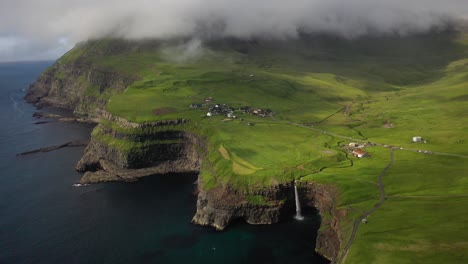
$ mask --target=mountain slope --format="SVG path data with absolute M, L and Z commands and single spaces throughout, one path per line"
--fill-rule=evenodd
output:
M 294 203 L 291 187 L 297 179 L 304 204 L 318 207 L 323 218 L 317 250 L 328 258 L 347 263 L 458 263 L 466 258 L 468 233 L 464 231 L 464 219 L 468 212 L 462 204 L 468 194 L 467 153 L 468 43 L 463 33 L 439 32 L 411 36 L 375 37 L 347 40 L 329 36 L 305 36 L 296 40 L 217 40 L 202 45 L 196 40 L 149 41 L 97 40 L 79 45 L 63 57 L 31 87 L 27 98 L 32 102 L 70 107 L 78 114 L 102 119 L 78 168 L 87 171 L 84 180 L 100 181 L 129 179 L 178 169 L 199 170 L 199 200 L 195 222 L 223 229 L 236 218 L 244 218 L 248 223 L 262 224 L 275 222 L 292 214 Z M 349 143 L 356 143 L 371 156 L 365 159 L 354 158 Z M 427 143 L 412 143 L 414 136 L 421 136 Z

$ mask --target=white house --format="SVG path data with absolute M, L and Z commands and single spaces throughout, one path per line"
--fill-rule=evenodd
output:
M 420 143 L 422 141 L 422 137 L 420 136 L 415 136 L 412 138 L 413 142 L 418 143 Z

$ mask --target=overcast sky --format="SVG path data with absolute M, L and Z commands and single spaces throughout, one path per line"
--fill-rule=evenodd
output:
M 164 38 L 183 35 L 201 34 L 219 37 L 228 36 L 247 38 L 260 36 L 274 38 L 288 38 L 297 36 L 298 30 L 313 32 L 325 32 L 337 34 L 347 37 L 356 37 L 371 32 L 408 34 L 423 31 L 435 26 L 443 25 L 448 19 L 464 17 L 468 14 L 468 0 L 73 0 L 0 0 L 0 61 L 55 59 L 72 47 L 77 42 L 103 36 L 115 36 L 129 38 Z

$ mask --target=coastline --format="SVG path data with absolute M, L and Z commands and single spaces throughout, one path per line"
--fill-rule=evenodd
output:
M 204 230 L 216 234 L 215 228 L 226 230 L 220 235 L 212 235 L 223 239 L 241 224 L 255 234 L 256 230 L 269 230 L 271 239 L 285 237 L 271 251 L 281 251 L 283 244 L 308 256 L 318 256 L 312 248 L 337 263 L 459 262 L 468 258 L 465 248 L 468 232 L 463 232 L 468 182 L 463 172 L 467 170 L 465 124 L 459 120 L 466 111 L 467 32 L 431 32 L 407 36 L 376 36 L 350 42 L 325 36 L 307 36 L 282 42 L 259 40 L 254 43 L 232 40 L 210 43 L 207 47 L 211 52 L 204 57 L 181 63 L 160 56 L 163 50 L 177 44 L 150 40 L 148 42 L 103 38 L 79 44 L 44 72 L 31 87 L 25 97 L 39 107 L 68 107 L 74 115 L 36 120 L 32 116 L 33 107 L 27 106 L 27 118 L 15 120 L 9 114 L 3 116 L 5 123 L 53 135 L 60 133 L 63 122 L 73 122 L 62 126 L 78 128 L 74 122 L 94 121 L 92 139 L 84 155 L 74 147 L 25 158 L 14 157 L 15 153 L 76 140 L 74 131 L 45 140 L 28 135 L 26 144 L 14 151 L 13 157 L 23 163 L 61 154 L 63 151 L 76 153 L 68 170 L 76 166 L 87 175 L 82 177 L 82 183 L 150 181 L 155 178 L 167 178 L 169 172 L 194 172 L 185 192 L 196 192 L 199 202 L 197 206 L 193 196 L 182 225 L 187 224 L 187 230 Z M 321 208 L 303 222 L 292 220 L 298 209 Z M 11 95 L 2 99 L 19 114 L 26 102 L 17 103 Z M 12 132 L 19 129 L 5 129 L 7 150 L 18 144 Z M 99 188 L 110 190 L 115 184 L 131 188 L 140 184 L 111 183 L 104 186 L 99 184 L 78 190 Z M 22 82 L 20 98 L 39 70 Z M 298 230 L 292 241 L 282 227 Z M 284 257 L 308 263 L 290 251 Z M 300 243 L 302 239 L 318 240 L 308 246 Z M 179 186 L 174 185 L 162 190 L 171 194 Z M 53 165 L 42 169 L 45 174 L 58 168 Z M 83 174 L 74 171 L 73 183 Z M 411 141 L 415 136 L 425 140 L 419 143 Z M 208 226 L 208 228 L 191 225 L 190 221 Z M 291 188 L 297 179 L 297 194 Z M 426 232 L 434 226 L 441 227 L 433 232 Z M 146 177 L 156 173 L 167 177 Z M 366 158 L 360 158 L 359 153 L 366 152 Z M 3 71 L 8 84 L 8 71 Z M 319 213 L 323 226 L 319 229 Z M 161 203 L 169 208 L 170 201 Z M 256 227 L 244 223 L 264 225 Z M 17 165 L 11 171 L 22 169 Z
M 116 117 L 104 110 L 96 109 L 88 113 L 67 108 L 73 112 L 73 117 L 65 117 L 58 115 L 43 115 L 44 117 L 55 119 L 60 122 L 74 122 L 93 123 L 102 128 L 102 120 L 109 121 L 123 128 L 149 130 L 155 127 L 167 127 L 174 132 L 160 132 L 147 135 L 154 140 L 179 140 L 173 144 L 156 144 L 153 148 L 134 155 L 120 151 L 96 140 L 93 134 L 82 158 L 77 164 L 76 169 L 84 173 L 79 184 L 89 184 L 118 181 L 129 182 L 137 181 L 139 178 L 157 174 L 180 173 L 198 173 L 197 183 L 204 181 L 200 172 L 207 151 L 206 144 L 203 139 L 176 127 L 187 123 L 183 120 L 176 120 L 141 124 L 128 121 L 120 117 Z M 239 191 L 229 186 L 207 190 L 197 184 L 197 210 L 192 220 L 194 224 L 213 227 L 217 230 L 224 230 L 234 221 L 242 219 L 247 223 L 254 225 L 273 224 L 288 218 L 294 212 L 294 199 L 293 182 L 256 190 L 250 193 Z M 318 233 L 315 251 L 333 263 L 337 260 L 341 244 L 339 224 L 339 214 L 335 208 L 336 195 L 334 188 L 324 185 L 307 183 L 300 186 L 302 204 L 315 209 L 319 212 L 322 220 Z M 60 96 L 54 95 L 54 99 L 48 100 L 49 92 L 44 90 L 53 80 L 42 77 L 28 89 L 28 93 L 25 98 L 28 102 L 36 106 L 42 106 L 64 108 L 67 102 L 57 102 L 57 98 L 67 98 L 67 95 Z M 246 196 L 262 195 L 268 199 L 267 203 L 257 204 L 249 203 Z M 118 135 L 117 131 L 107 129 L 106 133 L 114 137 Z M 37 87 L 40 87 L 41 97 L 32 96 L 37 94 Z M 141 160 L 151 160 L 151 163 L 139 164 Z M 52 74 L 47 78 L 53 78 Z
M 252 190 L 237 190 L 234 186 L 222 185 L 207 189 L 203 183 L 202 170 L 210 170 L 210 163 L 207 157 L 208 153 L 207 142 L 203 137 L 185 128 L 188 120 L 180 119 L 141 123 L 132 122 L 103 110 L 107 101 L 86 96 L 86 87 L 80 84 L 81 76 L 86 75 L 90 83 L 105 90 L 114 87 L 121 92 L 136 79 L 131 76 L 122 76 L 117 73 L 108 71 L 103 73 L 95 72 L 85 63 L 79 62 L 72 64 L 55 63 L 30 86 L 25 97 L 26 101 L 38 107 L 55 107 L 71 110 L 74 115 L 65 117 L 57 115 L 38 114 L 37 117 L 52 118 L 62 122 L 80 122 L 97 124 L 92 134 L 91 139 L 81 159 L 76 165 L 76 169 L 84 174 L 79 183 L 86 184 L 121 181 L 132 182 L 142 177 L 158 174 L 179 173 L 198 173 L 197 210 L 191 222 L 199 225 L 212 227 L 218 230 L 223 230 L 239 219 L 254 225 L 276 223 L 290 217 L 294 211 L 294 197 L 293 182 L 285 182 L 266 187 L 257 187 Z M 336 192 L 333 187 L 314 183 L 301 184 L 300 193 L 305 192 L 303 204 L 318 211 L 322 220 L 318 233 L 315 251 L 333 262 L 337 259 L 341 244 L 341 239 L 339 214 L 335 208 Z M 248 197 L 264 197 L 265 201 L 253 202 Z M 67 76 L 66 79 L 58 80 L 56 74 Z M 129 143 L 119 144 L 123 140 Z

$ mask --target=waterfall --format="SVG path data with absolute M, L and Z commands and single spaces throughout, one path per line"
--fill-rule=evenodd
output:
M 303 220 L 304 218 L 301 213 L 301 207 L 298 192 L 296 184 L 294 186 L 295 196 L 296 212 L 295 220 Z

